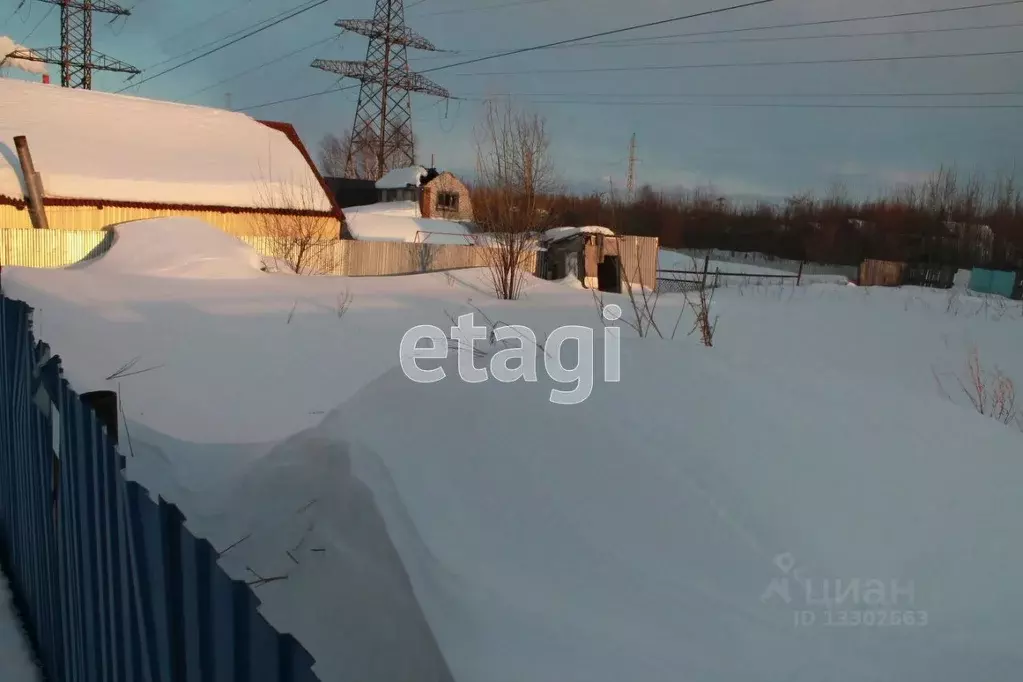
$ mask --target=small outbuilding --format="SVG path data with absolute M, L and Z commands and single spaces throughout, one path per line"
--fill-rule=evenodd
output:
M 464 222 L 470 222 L 474 219 L 469 189 L 453 173 L 420 166 L 395 169 L 384 175 L 376 184 L 378 195 L 377 200 L 382 203 L 402 201 L 413 201 L 419 204 L 421 214 L 423 218 L 436 218 Z
M 585 288 L 618 293 L 627 291 L 629 286 L 654 289 L 656 285 L 657 265 L 659 242 L 658 238 L 617 235 L 608 228 L 600 226 L 560 227 L 547 230 L 541 237 L 541 245 L 544 250 L 539 274 L 546 279 L 559 280 L 572 277 L 577 278 Z

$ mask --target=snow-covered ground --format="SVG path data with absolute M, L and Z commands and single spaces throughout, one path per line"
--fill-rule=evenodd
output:
M 65 374 L 78 391 L 118 387 L 130 430 L 129 475 L 183 507 L 192 529 L 222 549 L 248 535 L 221 559 L 231 574 L 289 575 L 258 590 L 267 619 L 308 646 L 323 680 L 348 679 L 353 659 L 403 656 L 394 641 L 385 651 L 352 650 L 338 644 L 353 629 L 353 592 L 361 591 L 367 631 L 384 636 L 401 612 L 371 573 L 381 533 L 392 544 L 457 682 L 749 680 L 950 682 L 1019 679 L 1020 525 L 1023 514 L 1023 432 L 976 413 L 960 384 L 974 349 L 984 368 L 1023 378 L 1023 314 L 1018 303 L 953 292 L 860 288 L 825 284 L 723 289 L 714 296 L 715 347 L 701 346 L 687 310 L 674 340 L 642 339 L 623 331 L 621 382 L 602 384 L 604 349 L 598 340 L 593 355 L 597 379 L 589 399 L 572 407 L 548 402 L 555 383 L 540 370 L 537 383 L 459 382 L 454 357 L 439 362 L 449 377 L 437 384 L 414 384 L 398 370 L 400 337 L 417 323 L 450 327 L 450 317 L 477 309 L 496 322 L 528 324 L 542 340 L 558 325 L 583 324 L 604 335 L 590 292 L 530 278 L 523 301 L 496 301 L 479 271 L 381 278 L 296 277 L 258 273 L 246 256 L 194 234 L 200 252 L 223 256 L 215 277 L 180 276 L 182 256 L 153 250 L 132 273 L 132 238 L 126 232 L 111 250 L 127 267 L 85 266 L 62 271 L 4 269 L 4 291 L 36 306 L 36 331 L 64 358 Z M 370 490 L 383 527 L 360 522 L 351 512 L 352 491 Z M 661 328 L 670 334 L 684 298 L 667 294 L 658 303 Z M 847 598 L 830 609 L 815 601 L 826 591 Z M 627 309 L 626 297 L 604 295 Z
M 422 218 L 416 203 L 409 201 L 379 203 L 344 209 L 347 226 L 354 238 L 363 241 L 391 241 L 441 244 L 472 245 L 474 242 L 467 227 L 463 224 L 455 221 Z
M 780 275 L 790 277 L 796 275 L 799 270 L 784 269 L 767 265 L 711 258 L 707 264 L 709 276 L 713 277 L 717 273 L 718 286 L 765 285 L 792 285 L 791 281 L 775 277 Z M 669 249 L 659 250 L 658 267 L 659 271 L 681 271 L 702 273 L 705 265 L 704 258 Z M 808 265 L 801 278 L 803 283 L 825 283 L 842 284 L 850 281 L 847 276 L 832 274 L 815 274 Z M 677 277 L 691 280 L 695 275 L 665 275 L 665 277 Z
M 38 682 L 42 678 L 36 665 L 31 650 L 13 606 L 12 600 L 6 576 L 0 570 L 0 679 L 4 682 Z

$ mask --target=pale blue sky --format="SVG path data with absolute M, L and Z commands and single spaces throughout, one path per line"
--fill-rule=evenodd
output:
M 560 173 L 569 185 L 599 187 L 608 175 L 623 187 L 630 135 L 638 133 L 638 181 L 666 187 L 713 184 L 724 193 L 779 195 L 809 189 L 822 190 L 839 180 L 856 193 L 872 193 L 885 184 L 915 180 L 944 163 L 991 173 L 1010 168 L 1023 151 L 1023 109 L 813 108 L 673 106 L 638 104 L 635 96 L 648 96 L 646 101 L 679 101 L 679 95 L 742 95 L 725 99 L 690 98 L 693 103 L 1023 104 L 1023 95 L 955 97 L 793 99 L 792 94 L 1023 92 L 1023 55 L 882 62 L 542 74 L 549 69 L 594 69 L 1021 50 L 1023 25 L 1023 3 L 1001 7 L 896 19 L 674 39 L 666 44 L 547 50 L 441 71 L 429 76 L 458 96 L 477 98 L 490 93 L 518 92 L 520 103 L 548 117 Z M 335 19 L 371 17 L 374 0 L 333 0 L 299 17 L 138 87 L 139 95 L 216 106 L 244 107 L 330 88 L 335 82 L 329 74 L 308 67 L 312 58 L 362 59 L 367 41 L 350 33 L 336 37 Z M 502 49 L 532 45 L 731 4 L 734 0 L 521 0 L 490 0 L 408 0 L 408 24 L 439 46 L 461 54 L 413 53 L 413 68 L 424 69 Z M 304 2 L 298 0 L 124 0 L 134 15 L 111 26 L 97 16 L 95 48 L 156 74 L 155 64 Z M 617 36 L 628 38 L 883 14 L 976 4 L 983 0 L 779 0 L 767 5 Z M 472 101 L 446 103 L 415 95 L 413 106 L 422 162 L 435 155 L 438 166 L 462 170 L 472 168 L 472 130 L 480 105 Z M 341 132 L 351 126 L 357 89 L 251 111 L 256 117 L 293 122 L 312 151 L 324 132 Z M 16 0 L 1 0 L 0 32 L 19 40 L 40 22 L 50 5 L 32 0 L 15 15 Z M 53 11 L 28 42 L 35 48 L 58 43 L 58 11 Z M 317 41 L 325 42 L 262 69 L 197 94 L 222 79 Z M 897 31 L 914 33 L 770 42 L 750 38 Z M 113 91 L 125 85 L 121 75 L 99 74 L 94 88 Z M 997 29 L 920 33 L 926 29 L 993 26 Z

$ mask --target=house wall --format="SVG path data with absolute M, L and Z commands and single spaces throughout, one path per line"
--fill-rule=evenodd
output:
M 257 235 L 265 232 L 267 221 L 274 215 L 268 213 L 246 212 L 231 213 L 209 210 L 193 210 L 174 208 L 159 208 L 108 206 L 100 208 L 93 206 L 46 206 L 46 212 L 51 229 L 70 230 L 101 230 L 111 225 L 137 220 L 166 217 L 187 217 L 200 219 L 230 234 L 237 235 Z M 32 225 L 28 209 L 6 204 L 0 204 L 0 229 L 31 229 Z M 325 229 L 333 230 L 335 234 L 340 234 L 340 224 L 337 220 L 314 216 L 307 220 L 323 222 Z
M 443 172 L 422 188 L 421 199 L 421 212 L 424 218 L 434 218 L 464 221 L 473 221 L 473 211 L 470 195 L 467 187 L 450 172 Z M 443 192 L 449 192 L 458 195 L 458 211 L 452 211 L 441 208 L 437 204 L 437 195 Z

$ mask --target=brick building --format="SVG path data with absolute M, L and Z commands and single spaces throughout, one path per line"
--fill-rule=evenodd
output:
M 447 171 L 439 172 L 435 169 L 417 166 L 409 168 L 400 168 L 389 172 L 376 183 L 379 202 L 404 201 L 415 201 L 419 204 L 422 217 L 444 219 L 458 221 L 473 221 L 472 203 L 468 189 L 455 175 Z

